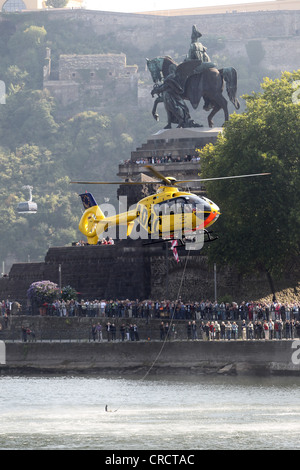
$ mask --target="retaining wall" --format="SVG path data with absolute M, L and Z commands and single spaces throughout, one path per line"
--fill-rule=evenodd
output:
M 164 343 L 159 341 L 119 342 L 87 342 L 83 343 L 61 342 L 46 342 L 26 343 L 18 342 L 6 344 L 6 365 L 0 365 L 0 374 L 92 374 L 121 376 L 135 373 L 135 377 L 143 377 L 145 373 L 154 374 L 199 374 L 216 373 L 220 374 L 293 375 L 300 376 L 300 341 L 244 341 L 171 341 Z

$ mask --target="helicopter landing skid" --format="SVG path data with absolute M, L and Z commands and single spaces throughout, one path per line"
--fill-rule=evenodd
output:
M 212 231 L 209 231 L 205 229 L 200 233 L 200 237 L 204 237 L 202 239 L 204 243 L 210 242 L 214 241 L 218 239 L 218 236 L 212 236 Z M 181 240 L 182 245 L 185 245 L 191 243 L 195 243 L 197 238 L 197 234 L 194 236 L 185 237 Z
M 199 234 L 198 232 L 198 235 L 200 235 L 200 240 L 198 239 L 197 241 L 197 234 L 190 236 L 184 236 L 181 238 L 161 238 L 153 240 L 150 240 L 145 243 L 143 243 L 144 247 L 146 245 L 154 245 L 160 243 L 173 242 L 171 241 L 177 240 L 178 244 L 177 243 L 177 248 L 183 247 L 190 248 L 191 246 L 201 242 L 203 246 L 204 242 L 205 243 L 214 241 L 218 239 L 218 236 L 212 236 L 212 231 L 209 231 L 205 229 Z
M 207 242 L 211 242 L 216 240 L 220 237 L 216 236 L 211 237 L 213 236 L 210 235 L 214 232 L 210 231 L 204 230 L 205 234 L 207 237 L 208 238 L 203 241 Z

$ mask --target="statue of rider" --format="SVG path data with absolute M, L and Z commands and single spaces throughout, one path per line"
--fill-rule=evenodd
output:
M 196 25 L 193 25 L 192 29 L 191 40 L 189 51 L 187 56 L 186 61 L 191 60 L 198 60 L 202 63 L 207 63 L 211 62 L 210 58 L 207 53 L 207 48 L 203 46 L 202 42 L 198 42 L 198 39 L 202 36 L 201 32 L 197 29 Z M 203 109 L 207 111 L 213 108 L 209 98 L 204 96 L 204 104 Z
M 182 88 L 176 79 L 176 65 L 171 65 L 169 70 L 169 74 L 161 85 L 156 85 L 151 92 L 152 96 L 156 94 L 162 94 L 163 100 L 167 114 L 168 118 L 168 123 L 165 129 L 171 128 L 171 123 L 176 123 L 179 125 L 176 127 L 200 127 L 191 117 L 187 106 L 183 98 L 183 90 Z
M 192 28 L 191 42 L 188 54 L 186 60 L 199 60 L 202 62 L 210 62 L 210 59 L 206 51 L 208 50 L 198 41 L 198 39 L 203 36 L 194 24 Z

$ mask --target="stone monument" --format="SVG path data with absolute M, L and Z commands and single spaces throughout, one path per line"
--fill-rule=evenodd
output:
M 219 71 L 211 61 L 204 46 L 198 41 L 202 34 L 193 26 L 190 47 L 185 61 L 178 65 L 169 57 L 157 58 L 147 62 L 154 84 L 151 94 L 157 96 L 153 110 L 153 116 L 158 120 L 157 107 L 160 102 L 164 104 L 167 114 L 167 125 L 155 134 L 148 137 L 147 142 L 131 153 L 131 158 L 119 166 L 118 176 L 126 181 L 148 181 L 151 176 L 145 165 L 154 164 L 162 174 L 180 179 L 198 179 L 201 169 L 201 163 L 195 149 L 203 148 L 206 144 L 215 142 L 222 128 L 213 128 L 212 117 L 219 109 L 224 108 L 225 119 L 228 119 L 227 102 L 222 95 L 222 87 L 225 82 L 230 99 L 237 109 L 239 105 L 236 96 L 236 71 L 230 67 Z M 120 240 L 114 245 L 76 246 L 50 248 L 43 263 L 20 263 L 13 265 L 7 278 L 0 280 L 1 297 L 19 301 L 24 306 L 26 302 L 26 292 L 32 282 L 48 279 L 54 282 L 73 286 L 83 299 L 101 298 L 110 299 L 143 299 L 157 297 L 174 298 L 178 289 L 179 279 L 183 263 L 176 263 L 167 243 L 148 246 L 137 240 Z M 200 295 L 199 289 L 205 285 L 204 279 L 199 285 L 199 271 L 205 273 L 203 256 L 198 251 L 191 254 L 190 270 L 187 274 L 189 281 L 181 296 Z M 155 191 L 156 187 L 153 180 L 153 188 L 145 185 L 120 186 L 118 196 L 126 195 L 129 207 L 146 195 L 146 191 Z M 188 107 L 188 102 L 196 110 L 202 96 L 204 100 L 204 110 L 211 110 L 208 119 L 209 127 L 200 126 L 191 118 Z M 191 192 L 200 194 L 206 191 L 197 181 L 188 185 Z M 182 261 L 187 254 L 183 249 L 180 254 Z M 207 295 L 210 289 L 206 286 Z
M 213 127 L 213 117 L 219 110 L 223 109 L 226 122 L 229 118 L 227 102 L 223 95 L 223 89 L 225 84 L 229 99 L 238 110 L 240 106 L 239 101 L 236 97 L 237 87 L 237 72 L 233 67 L 229 67 L 218 69 L 216 65 L 211 62 L 205 47 L 197 40 L 202 36 L 195 25 L 192 27 L 191 43 L 187 57 L 182 63 L 178 64 L 170 57 L 157 57 L 151 60 L 147 59 L 147 67 L 151 74 L 154 86 L 151 92 L 152 96 L 157 95 L 152 111 L 154 117 L 157 121 L 159 117 L 157 110 L 158 103 L 163 103 L 167 114 L 167 124 L 165 128 L 171 128 L 174 122 L 180 128 L 201 127 L 191 118 L 186 101 L 192 105 L 193 109 L 197 109 L 202 97 L 204 100 L 203 110 L 207 111 L 211 111 L 208 117 L 208 123 L 209 127 Z

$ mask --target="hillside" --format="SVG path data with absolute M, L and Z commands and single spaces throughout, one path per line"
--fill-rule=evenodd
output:
M 69 184 L 70 180 L 78 177 L 88 179 L 97 175 L 103 179 L 115 179 L 119 161 L 130 158 L 130 152 L 147 139 L 148 135 L 160 129 L 164 122 L 156 124 L 151 115 L 151 79 L 145 68 L 145 58 L 169 55 L 180 63 L 186 55 L 189 47 L 192 24 L 197 24 L 203 34 L 202 41 L 207 48 L 210 56 L 219 66 L 235 66 L 238 72 L 238 95 L 259 90 L 263 76 L 279 77 L 282 70 L 294 71 L 299 59 L 300 31 L 300 12 L 281 11 L 171 17 L 88 11 L 76 11 L 50 11 L 0 15 L 0 79 L 6 84 L 7 98 L 0 117 L 1 161 L 3 170 L 0 179 L 2 227 L 0 231 L 3 242 L 0 248 L 0 255 L 7 273 L 13 262 L 42 261 L 49 246 L 68 245 L 80 237 L 77 226 L 81 211 L 78 196 Z M 56 83 L 60 56 L 67 55 L 125 54 L 127 66 L 138 66 L 137 99 L 132 107 L 125 99 L 115 96 L 108 82 L 104 83 L 111 99 L 103 108 L 97 102 L 80 100 L 80 106 L 63 104 L 63 100 L 54 100 L 45 86 L 43 74 L 48 48 L 51 52 L 51 81 Z M 16 214 L 15 206 L 27 196 L 21 188 L 25 183 L 34 186 L 33 194 L 39 209 L 33 220 Z M 107 188 L 104 195 L 116 202 L 116 190 Z M 100 204 L 104 201 L 103 192 L 96 188 L 95 195 Z M 204 122 L 207 114 L 197 110 L 197 117 Z M 223 120 L 221 116 L 215 123 L 220 126 Z M 8 226 L 12 237 L 7 237 Z M 242 101 L 241 112 L 245 109 Z

